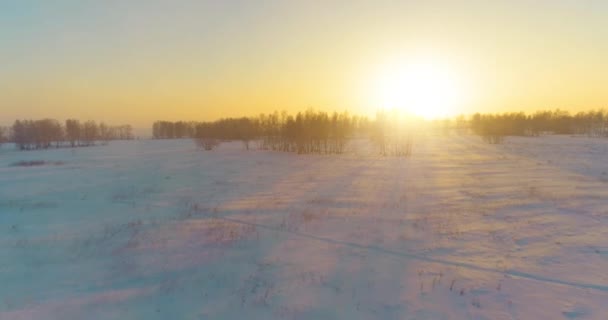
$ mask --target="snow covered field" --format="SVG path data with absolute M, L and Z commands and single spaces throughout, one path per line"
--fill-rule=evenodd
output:
M 109 146 L 24 152 L 0 149 L 0 320 L 17 319 L 608 319 L 608 140 L 562 136 L 508 138 L 503 145 L 485 145 L 478 136 L 418 137 L 412 158 L 386 158 L 369 155 L 318 156 L 243 150 L 238 143 L 226 144 L 211 152 L 198 151 L 190 140 L 112 142 Z M 25 167 L 11 165 L 18 161 L 48 160 L 48 165 Z

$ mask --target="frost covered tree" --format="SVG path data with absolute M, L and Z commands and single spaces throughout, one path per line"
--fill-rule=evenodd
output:
M 45 119 L 41 120 L 16 120 L 12 127 L 12 138 L 18 148 L 23 150 L 47 148 L 51 147 L 54 142 L 57 148 L 63 140 L 63 130 L 60 123 L 52 119 Z
M 3 127 L 0 127 L 0 146 L 5 142 L 6 142 L 8 138 L 7 137 L 7 128 Z
M 103 140 L 106 144 L 108 140 L 118 139 L 132 139 L 132 129 L 130 125 L 124 125 L 115 127 L 111 127 L 104 124 L 97 125 L 96 122 L 91 120 L 81 124 L 78 120 L 70 119 L 66 120 L 64 127 L 58 120 L 51 119 L 43 119 L 39 120 L 16 120 L 11 128 L 11 139 L 19 150 L 43 149 L 54 147 L 58 148 L 67 145 L 73 147 L 94 145 L 96 140 Z
M 82 124 L 81 131 L 82 139 L 80 140 L 83 140 L 85 145 L 89 146 L 95 144 L 95 141 L 98 136 L 98 129 L 96 123 L 93 121 L 89 120 Z
M 71 119 L 67 119 L 65 125 L 66 137 L 70 144 L 72 148 L 73 147 L 77 146 L 79 144 L 81 137 L 81 129 L 80 122 L 77 120 Z

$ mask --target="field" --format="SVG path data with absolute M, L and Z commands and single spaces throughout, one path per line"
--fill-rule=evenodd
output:
M 191 140 L 148 140 L 112 142 L 109 146 L 18 152 L 5 145 L 0 151 L 0 319 L 444 319 L 607 319 L 608 309 L 608 140 L 566 136 L 510 137 L 501 145 L 491 145 L 474 136 L 421 136 L 416 138 L 411 158 L 382 157 L 367 153 L 324 156 L 244 150 L 239 143 L 227 143 L 210 152 L 199 151 Z

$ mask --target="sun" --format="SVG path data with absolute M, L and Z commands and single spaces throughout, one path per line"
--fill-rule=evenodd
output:
M 450 68 L 437 62 L 429 61 L 412 61 L 403 63 L 394 63 L 383 66 L 375 80 L 375 103 L 386 109 L 395 109 L 417 115 L 427 119 L 435 119 L 450 116 L 455 114 L 462 101 L 462 91 L 454 73 Z

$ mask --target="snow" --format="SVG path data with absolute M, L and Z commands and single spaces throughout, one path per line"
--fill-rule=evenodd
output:
M 112 142 L 109 146 L 21 152 L 2 146 L 0 157 L 0 319 L 607 319 L 608 307 L 608 140 L 561 136 L 508 138 L 503 145 L 486 145 L 476 136 L 417 136 L 411 159 L 359 154 L 321 156 L 242 150 L 240 143 L 225 144 L 211 152 L 198 151 L 190 140 Z M 27 167 L 11 166 L 18 161 L 48 161 L 47 165 Z

